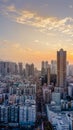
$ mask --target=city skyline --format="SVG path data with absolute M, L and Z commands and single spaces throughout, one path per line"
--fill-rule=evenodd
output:
M 21 62 L 19 61 L 26 63 L 26 62 L 33 63 L 31 62 L 35 63 L 38 68 L 40 67 L 40 63 L 42 60 L 46 60 L 49 61 L 53 59 L 56 59 L 56 52 L 61 48 L 62 48 L 67 51 L 67 60 L 71 62 L 69 63 L 73 63 L 73 12 L 73 1 L 71 0 L 59 1 L 61 0 L 44 0 L 36 0 L 17 0 L 0 0 L 0 46 L 0 59 L 8 60 L 10 61 Z

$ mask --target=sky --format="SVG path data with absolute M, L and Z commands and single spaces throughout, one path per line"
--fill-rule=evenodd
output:
M 67 60 L 71 62 L 69 63 L 73 63 L 73 0 L 0 0 L 0 60 L 5 60 L 9 61 L 22 62 L 25 64 L 26 62 L 31 63 L 33 62 L 39 69 L 40 65 L 40 64 L 42 60 L 46 60 L 50 62 L 52 59 L 56 59 L 56 52 L 61 48 L 62 48 L 67 51 Z

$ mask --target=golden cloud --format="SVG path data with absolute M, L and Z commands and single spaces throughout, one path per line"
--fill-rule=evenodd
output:
M 6 9 L 7 10 L 9 11 L 7 12 L 16 12 L 16 9 L 14 5 L 9 5 L 11 6 L 7 6 Z
M 73 18 L 69 17 L 66 17 L 61 19 L 57 17 L 45 17 L 45 16 L 43 17 L 38 15 L 37 13 L 30 11 L 22 9 L 21 10 L 17 9 L 14 5 L 11 5 L 7 7 L 4 7 L 4 10 L 1 11 L 5 11 L 5 16 L 6 14 L 9 18 L 10 15 L 10 19 L 11 19 L 16 22 L 20 24 L 25 24 L 36 27 L 37 28 L 42 32 L 44 31 L 45 32 L 50 32 L 50 30 L 53 31 L 57 31 L 62 33 L 67 34 L 71 36 L 73 36 Z

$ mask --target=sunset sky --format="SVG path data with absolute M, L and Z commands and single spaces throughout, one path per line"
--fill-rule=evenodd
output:
M 68 59 L 72 64 L 73 62 L 73 0 L 0 0 L 0 59 L 3 60 L 14 61 L 18 62 L 20 61 L 24 63 L 28 62 L 29 63 L 35 63 L 35 65 L 39 67 L 42 60 L 48 60 L 50 63 L 50 60 L 55 59 L 56 59 L 56 51 L 62 48 L 67 51 Z

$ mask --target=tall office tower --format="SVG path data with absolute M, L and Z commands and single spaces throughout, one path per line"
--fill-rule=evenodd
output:
M 34 76 L 34 64 L 32 63 L 33 64 L 29 64 L 27 63 L 25 67 L 25 73 L 26 77 L 33 76 Z
M 26 63 L 25 68 L 25 74 L 27 78 L 29 75 L 29 65 L 30 64 Z
M 73 64 L 70 64 L 69 67 L 69 75 L 67 76 L 73 76 Z
M 34 76 L 34 66 L 33 62 L 30 66 L 30 75 L 33 76 Z
M 42 61 L 41 66 L 41 73 L 43 76 L 45 72 L 44 65 L 44 61 Z
M 57 74 L 57 61 L 56 60 L 52 60 L 51 63 L 51 74 Z
M 57 83 L 58 87 L 64 87 L 66 84 L 66 51 L 65 51 L 62 49 L 59 50 L 61 51 L 57 51 Z
M 45 61 L 45 65 L 44 66 L 46 70 L 48 67 L 48 61 Z
M 15 74 L 18 74 L 18 66 L 19 65 L 15 64 Z
M 23 73 L 23 64 L 22 63 L 18 63 L 19 69 L 19 74 L 22 75 Z
M 49 78 L 47 77 L 51 76 L 49 74 L 49 70 L 48 65 L 49 67 L 48 61 L 42 61 L 41 66 L 41 74 L 42 78 L 41 82 L 42 86 L 44 83 L 48 83 L 49 85 Z
M 17 64 L 15 62 L 11 62 L 7 61 L 9 62 L 5 61 L 0 61 L 0 74 L 3 75 L 12 74 L 16 74 L 16 68 Z
M 42 61 L 41 68 L 41 74 L 43 75 L 47 74 L 48 65 L 48 61 Z
M 66 69 L 67 67 L 66 71 L 68 77 L 69 75 L 69 62 L 67 60 L 66 65 Z
M 50 65 L 48 65 L 47 72 L 47 84 L 50 85 Z

